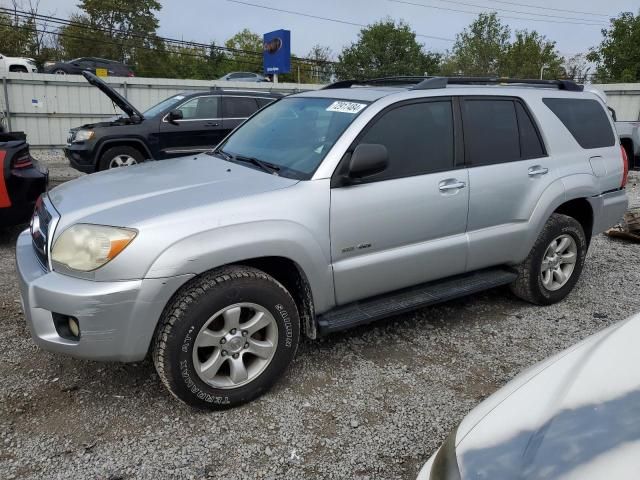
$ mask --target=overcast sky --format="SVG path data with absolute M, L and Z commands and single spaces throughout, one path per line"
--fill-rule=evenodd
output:
M 271 8 L 267 9 L 235 3 L 228 0 L 160 0 L 163 7 L 158 15 L 160 22 L 159 34 L 168 37 L 201 42 L 215 41 L 218 45 L 238 31 L 246 27 L 260 34 L 282 28 L 291 30 L 293 53 L 304 56 L 314 44 L 328 45 L 336 55 L 345 46 L 356 40 L 359 27 L 270 10 L 282 9 L 359 24 L 369 24 L 386 16 L 407 21 L 419 35 L 418 39 L 430 49 L 442 52 L 451 48 L 453 42 L 430 38 L 426 36 L 454 39 L 456 34 L 471 22 L 479 12 L 495 10 L 512 29 L 534 29 L 557 42 L 557 47 L 564 56 L 587 51 L 601 41 L 601 26 L 551 22 L 608 23 L 607 16 L 596 16 L 591 13 L 615 16 L 622 11 L 638 12 L 639 4 L 638 0 L 494 0 L 406 0 L 406 3 L 395 0 L 246 0 L 241 1 Z M 52 14 L 66 18 L 77 10 L 78 0 L 40 0 L 41 14 Z M 9 6 L 9 0 L 0 0 L 0 6 Z M 559 10 L 579 11 L 584 13 L 571 13 Z M 428 5 L 435 8 L 426 8 L 418 5 Z M 538 7 L 523 6 L 529 4 Z M 507 18 L 522 17 L 527 19 Z

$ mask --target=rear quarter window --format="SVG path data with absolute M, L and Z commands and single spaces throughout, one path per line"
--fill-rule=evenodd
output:
M 591 99 L 545 98 L 542 100 L 548 108 L 558 117 L 582 148 L 589 149 L 608 147 L 615 145 L 615 137 L 610 122 L 604 109 L 599 101 Z

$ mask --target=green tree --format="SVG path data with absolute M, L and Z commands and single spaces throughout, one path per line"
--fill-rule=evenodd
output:
M 0 37 L 1 41 L 0 48 L 0 53 L 10 56 L 31 56 L 32 53 L 28 47 L 34 34 L 32 22 L 24 22 L 18 17 L 11 16 L 6 14 L 0 13 Z
M 535 31 L 524 31 L 516 31 L 514 41 L 507 46 L 503 54 L 499 70 L 500 76 L 523 78 L 539 78 L 541 70 L 544 70 L 544 78 L 557 78 L 561 76 L 563 59 L 557 50 L 554 42 L 547 39 Z
M 350 78 L 359 79 L 401 75 L 420 75 L 437 73 L 441 58 L 440 54 L 425 51 L 423 45 L 417 42 L 415 33 L 411 30 L 410 26 L 402 21 L 397 23 L 391 19 L 385 19 L 364 28 L 360 31 L 357 42 L 351 44 L 340 53 L 336 67 L 336 73 L 339 78 L 345 79 Z
M 311 48 L 306 57 L 311 60 L 309 67 L 308 81 L 315 83 L 328 83 L 334 73 L 334 66 L 332 62 L 333 53 L 330 47 L 317 44 Z
M 228 68 L 232 71 L 247 71 L 261 73 L 263 70 L 262 54 L 263 50 L 263 41 L 262 36 L 245 28 L 230 38 L 225 43 L 225 47 L 237 51 L 229 53 L 229 61 Z
M 494 11 L 493 13 L 481 13 L 471 25 L 458 34 L 452 52 L 452 61 L 449 67 L 462 74 L 472 76 L 495 75 L 499 73 L 503 58 L 508 48 L 511 33 L 509 27 L 502 24 Z
M 138 0 L 134 2 L 126 0 L 81 0 L 79 7 L 83 12 L 72 16 L 74 24 L 60 28 L 60 43 L 67 58 L 83 56 L 98 56 L 125 62 L 138 67 L 143 72 L 150 59 L 145 50 L 158 47 L 160 43 L 155 34 L 159 24 L 156 14 L 161 8 L 161 4 L 156 0 Z
M 609 28 L 602 30 L 603 39 L 599 46 L 590 50 L 587 59 L 597 64 L 597 73 L 598 81 L 634 82 L 640 80 L 640 10 L 638 16 L 630 12 L 623 12 L 617 17 L 611 19 Z

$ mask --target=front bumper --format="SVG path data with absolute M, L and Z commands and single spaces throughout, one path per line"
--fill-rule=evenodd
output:
M 93 148 L 86 144 L 67 144 L 63 149 L 66 157 L 69 161 L 71 166 L 75 169 L 85 173 L 92 173 L 97 171 L 97 162 L 94 156 Z
M 624 188 L 592 197 L 587 198 L 593 210 L 593 220 L 594 218 L 592 233 L 594 235 L 601 233 L 620 222 L 628 207 L 628 199 Z
M 155 328 L 165 306 L 177 289 L 193 275 L 188 275 L 159 279 L 149 279 L 109 282 L 99 282 L 81 279 L 44 270 L 34 252 L 29 231 L 24 231 L 19 236 L 16 247 L 16 263 L 25 317 L 35 343 L 45 350 L 93 360 L 111 360 L 129 362 L 142 360 L 146 356 Z M 80 338 L 76 341 L 61 337 L 55 327 L 53 313 L 76 317 L 80 326 Z

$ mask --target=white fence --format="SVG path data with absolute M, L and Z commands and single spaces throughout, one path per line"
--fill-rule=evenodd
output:
M 58 148 L 65 143 L 69 129 L 88 123 L 102 121 L 121 113 L 102 92 L 92 86 L 81 76 L 66 76 L 35 74 L 10 73 L 2 78 L 2 91 L 0 95 L 0 110 L 5 116 L 5 123 L 12 131 L 25 131 L 33 148 Z M 232 82 L 218 82 L 212 81 L 113 77 L 106 80 L 141 111 L 179 92 L 207 90 L 214 86 L 256 90 L 268 90 L 284 92 L 318 89 L 322 85 L 311 85 Z M 615 109 L 619 120 L 637 120 L 640 109 L 640 84 L 592 85 L 607 92 L 609 105 Z
M 81 125 L 105 120 L 122 113 L 105 95 L 79 75 L 69 75 L 65 76 L 38 74 L 9 73 L 2 77 L 2 92 L 0 92 L 0 112 L 4 113 L 5 118 L 4 123 L 10 130 L 26 132 L 28 140 L 33 148 L 58 148 L 65 143 L 69 129 Z M 217 82 L 213 81 L 113 77 L 105 80 L 130 101 L 138 110 L 143 111 L 165 99 L 180 92 L 191 91 L 205 91 L 215 86 L 233 89 L 265 90 L 283 92 L 318 89 L 321 85 L 278 83 Z
M 616 111 L 617 120 L 622 121 L 636 121 L 640 119 L 640 83 L 623 83 L 619 84 L 612 84 L 592 85 L 606 92 L 608 105 Z

